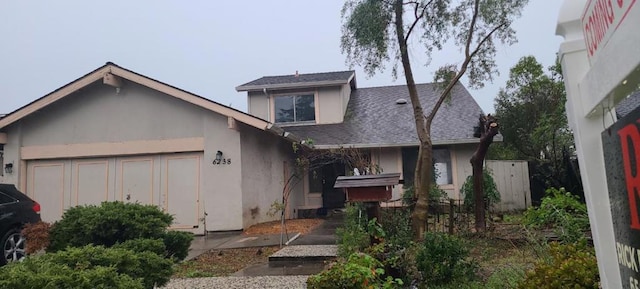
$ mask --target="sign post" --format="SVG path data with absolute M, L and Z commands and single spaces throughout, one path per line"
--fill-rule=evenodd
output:
M 567 94 L 566 110 L 569 124 L 573 132 L 595 248 L 602 288 L 639 288 L 637 272 L 631 259 L 633 248 L 638 248 L 637 237 L 631 233 L 633 220 L 622 215 L 621 207 L 631 208 L 628 187 L 619 182 L 625 175 L 616 175 L 624 170 L 623 143 L 616 131 L 622 129 L 624 122 L 616 122 L 615 104 L 638 88 L 640 81 L 640 35 L 636 30 L 640 25 L 640 4 L 636 5 L 636 0 L 565 0 L 560 12 L 556 34 L 565 37 L 559 52 Z M 638 166 L 631 175 L 634 179 L 640 171 Z M 636 264 L 640 266 L 639 256 L 635 250 Z M 636 149 L 640 157 L 640 141 Z M 618 178 L 616 183 L 612 178 Z

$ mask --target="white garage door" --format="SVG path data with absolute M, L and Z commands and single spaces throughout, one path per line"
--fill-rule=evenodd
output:
M 197 233 L 204 232 L 204 226 L 200 224 L 202 209 L 200 205 L 201 164 L 203 153 L 176 154 L 88 159 L 42 160 L 28 162 L 27 175 L 27 193 L 41 204 L 43 221 L 51 222 L 60 219 L 65 209 L 75 205 L 98 204 L 103 201 L 118 201 L 157 205 L 175 217 L 172 228 L 187 230 Z

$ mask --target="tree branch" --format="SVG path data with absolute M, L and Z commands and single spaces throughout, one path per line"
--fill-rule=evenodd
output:
M 426 125 L 430 126 L 436 113 L 440 107 L 455 85 L 465 73 L 472 59 L 479 51 L 486 41 L 491 38 L 493 34 L 501 28 L 508 24 L 504 22 L 497 26 L 479 42 L 473 52 L 466 56 L 460 70 L 447 86 L 436 103 L 430 114 L 427 117 L 427 121 Z M 470 42 L 472 41 L 472 36 L 470 33 L 467 41 L 470 41 L 465 45 L 470 46 Z M 476 0 L 477 3 L 480 0 Z
M 503 22 L 501 24 L 497 26 L 488 34 L 484 37 L 476 47 L 474 51 L 471 53 L 470 58 L 474 56 L 481 48 L 483 44 L 491 38 L 493 34 L 499 30 L 500 28 L 504 27 L 509 23 Z
M 418 14 L 419 7 L 419 3 L 415 2 L 409 2 L 411 3 L 415 3 L 414 10 L 415 19 L 414 20 L 403 39 L 403 40 L 406 44 L 412 32 L 424 15 L 427 7 L 431 6 L 429 5 L 435 0 L 431 0 L 422 7 L 422 11 Z
M 479 8 L 479 0 L 476 0 L 475 3 L 474 7 L 474 11 L 471 22 L 468 36 L 465 45 L 465 58 L 469 58 L 470 56 L 470 47 L 472 42 L 472 38 L 474 33 L 475 27 L 475 22 L 476 24 Z

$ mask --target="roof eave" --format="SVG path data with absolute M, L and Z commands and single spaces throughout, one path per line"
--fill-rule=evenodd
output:
M 321 149 L 327 149 L 350 148 L 374 148 L 391 147 L 407 147 L 418 146 L 420 142 L 412 142 L 410 143 L 385 143 L 355 144 L 350 144 L 328 145 L 314 145 L 314 148 Z M 475 144 L 479 143 L 480 139 L 478 138 L 474 138 L 472 139 L 460 139 L 448 140 L 434 141 L 432 146 L 452 145 L 471 144 Z M 502 138 L 498 139 L 497 138 L 493 140 L 496 142 L 501 142 Z
M 115 75 L 187 102 L 234 119 L 246 124 L 262 130 L 266 130 L 269 122 L 267 121 L 213 101 L 146 76 L 121 67 L 113 63 L 110 62 L 60 88 L 6 115 L 0 121 L 0 129 L 4 128 L 61 99 L 93 83 L 102 79 L 108 73 Z
M 327 81 L 305 82 L 296 83 L 278 84 L 256 85 L 245 85 L 239 86 L 235 88 L 237 92 L 250 91 L 262 91 L 265 89 L 269 90 L 278 89 L 293 89 L 311 87 L 316 87 L 337 86 L 341 85 L 348 84 L 351 78 L 349 80 Z

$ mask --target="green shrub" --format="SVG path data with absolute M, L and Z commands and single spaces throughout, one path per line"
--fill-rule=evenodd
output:
M 541 205 L 537 208 L 530 207 L 524 214 L 523 223 L 526 227 L 538 229 L 553 229 L 562 243 L 572 243 L 582 241 L 585 236 L 584 232 L 589 230 L 589 221 L 585 204 L 580 202 L 577 196 L 572 195 L 563 188 L 557 189 L 551 188 L 546 190 L 546 195 L 542 200 Z
M 524 266 L 510 266 L 501 268 L 495 271 L 488 279 L 486 283 L 484 288 L 491 289 L 516 289 L 520 283 L 524 280 L 526 271 Z
M 527 273 L 525 279 L 518 288 L 523 289 L 549 289 L 572 288 L 591 288 L 598 289 L 600 283 L 596 259 L 594 249 L 583 244 L 563 244 L 555 243 L 550 246 L 551 260 L 542 259 L 536 264 L 535 268 Z
M 437 184 L 433 183 L 429 191 L 428 199 L 430 204 L 436 204 L 447 199 L 448 197 L 447 192 L 442 189 Z M 403 204 L 409 206 L 413 205 L 415 201 L 415 189 L 413 186 L 405 187 L 402 197 Z
M 116 268 L 98 266 L 81 270 L 50 260 L 36 257 L 34 258 L 27 258 L 22 262 L 16 262 L 0 268 L 0 288 L 23 289 L 43 288 L 44 289 L 105 289 L 116 288 L 139 289 L 144 288 L 140 279 L 135 279 L 125 274 L 121 274 L 117 272 Z
M 455 280 L 471 280 L 475 278 L 475 273 L 477 269 L 475 262 L 468 260 L 469 256 L 469 251 L 462 240 L 454 236 L 442 233 L 437 233 L 427 232 L 416 257 L 416 266 L 422 277 L 422 281 L 430 286 L 433 285 L 440 285 L 449 283 Z
M 167 283 L 173 273 L 173 263 L 169 260 L 162 257 L 154 253 L 146 251 L 137 253 L 133 251 L 121 248 L 106 248 L 102 246 L 98 246 L 88 245 L 88 246 L 76 248 L 71 247 L 65 250 L 54 253 L 50 253 L 34 258 L 34 262 L 41 261 L 63 265 L 78 270 L 91 270 L 101 267 L 111 267 L 115 269 L 117 273 L 127 275 L 133 279 L 141 279 L 144 288 L 152 288 L 155 286 L 161 286 Z
M 164 242 L 160 239 L 134 239 L 128 240 L 122 243 L 116 244 L 111 248 L 118 248 L 130 250 L 136 252 L 152 252 L 160 256 L 166 256 L 167 250 Z
M 346 207 L 346 211 L 343 226 L 336 229 L 336 234 L 338 246 L 338 255 L 345 258 L 356 252 L 360 252 L 370 245 L 370 236 L 367 230 L 368 221 L 366 212 L 363 209 L 361 204 L 348 204 Z
M 60 221 L 54 223 L 50 233 L 50 245 L 47 250 L 54 252 L 63 249 L 69 246 L 78 247 L 90 244 L 110 246 L 129 240 L 141 238 L 149 238 L 153 239 L 162 238 L 168 226 L 172 223 L 173 217 L 163 212 L 156 206 L 117 202 L 103 202 L 100 206 L 90 205 L 73 207 L 67 210 Z
M 382 249 L 374 249 L 370 250 L 374 257 L 381 261 L 387 274 L 395 278 L 400 278 L 406 283 L 410 282 L 413 277 L 415 270 L 415 244 L 413 241 L 413 234 L 411 226 L 411 212 L 407 209 L 400 209 L 396 208 L 383 211 L 381 222 L 382 227 L 386 234 L 385 241 L 382 245 Z
M 499 203 L 501 199 L 500 193 L 497 189 L 496 184 L 492 176 L 492 173 L 486 167 L 483 171 L 483 190 L 484 194 L 489 206 L 493 204 Z M 473 176 L 471 175 L 467 177 L 460 190 L 460 192 L 464 197 L 464 205 L 468 208 L 472 208 L 475 204 L 473 184 Z
M 404 283 L 400 280 L 389 277 L 383 279 L 385 271 L 381 267 L 382 264 L 374 258 L 366 254 L 360 253 L 354 253 L 348 257 L 346 261 L 336 263 L 329 269 L 311 277 L 307 280 L 307 286 L 311 289 L 330 289 L 339 288 L 344 289 L 377 288 L 396 288 Z
M 176 261 L 181 261 L 185 259 L 188 254 L 189 248 L 194 237 L 192 233 L 176 231 L 168 231 L 164 236 L 164 244 L 166 248 L 166 257 L 172 259 Z

